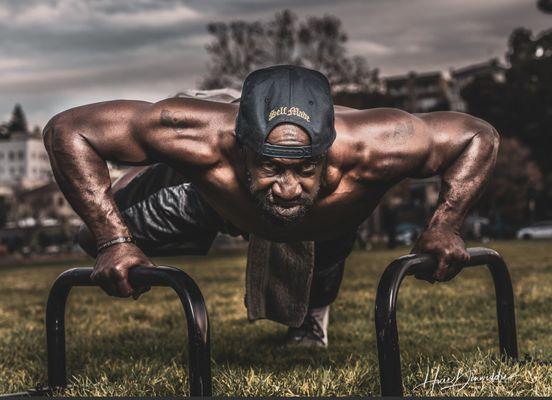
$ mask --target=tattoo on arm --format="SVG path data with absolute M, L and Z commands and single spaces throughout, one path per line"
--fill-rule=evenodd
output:
M 401 144 L 406 143 L 407 139 L 413 135 L 414 129 L 413 124 L 411 120 L 407 120 L 403 122 L 398 122 L 395 126 L 393 133 L 391 135 L 392 139 Z
M 187 126 L 187 122 L 185 118 L 183 113 L 178 111 L 172 112 L 166 109 L 163 109 L 160 114 L 160 121 L 163 126 L 171 127 L 175 131 L 178 133 L 182 133 Z

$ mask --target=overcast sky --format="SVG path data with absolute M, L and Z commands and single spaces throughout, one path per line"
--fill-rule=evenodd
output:
M 321 1 L 297 0 L 82 0 L 0 0 L 0 121 L 7 120 L 16 101 L 22 104 L 31 125 L 43 125 L 52 115 L 69 107 L 104 100 L 123 98 L 157 101 L 184 89 L 197 87 L 209 59 L 204 48 L 210 39 L 205 28 L 207 22 L 216 21 L 269 19 L 276 12 L 289 7 L 300 16 L 331 14 L 340 18 L 349 36 L 348 54 L 365 56 L 371 67 L 379 68 L 382 76 L 401 74 L 411 70 L 426 71 L 460 67 L 504 55 L 509 33 L 516 27 L 523 26 L 538 32 L 552 27 L 552 17 L 538 11 L 533 0 L 325 0 Z

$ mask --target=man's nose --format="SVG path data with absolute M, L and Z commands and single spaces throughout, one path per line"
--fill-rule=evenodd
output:
M 297 180 L 292 177 L 288 175 L 274 183 L 272 189 L 274 196 L 284 201 L 289 201 L 293 200 L 297 198 L 301 195 L 302 189 L 300 184 Z

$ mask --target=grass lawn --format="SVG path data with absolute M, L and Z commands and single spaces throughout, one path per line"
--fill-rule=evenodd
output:
M 552 396 L 552 365 L 540 361 L 552 360 L 552 241 L 496 242 L 487 245 L 501 253 L 509 264 L 516 297 L 516 311 L 520 356 L 528 354 L 534 361 L 510 365 L 497 361 L 498 341 L 494 295 L 490 276 L 485 268 L 473 268 L 464 271 L 451 282 L 431 285 L 410 277 L 402 284 L 398 315 L 405 393 L 413 395 L 490 396 Z M 202 290 L 210 313 L 214 394 L 236 396 L 303 395 L 379 395 L 379 383 L 373 314 L 376 286 L 383 269 L 395 258 L 408 252 L 407 247 L 391 251 L 355 251 L 348 260 L 343 286 L 331 314 L 328 349 L 308 349 L 286 348 L 282 342 L 286 327 L 267 321 L 248 323 L 243 303 L 245 254 L 159 259 L 158 264 L 182 267 L 194 278 Z M 170 289 L 154 288 L 137 301 L 111 298 L 96 288 L 74 288 L 69 298 L 67 312 L 67 367 L 71 388 L 64 393 L 69 396 L 95 396 L 180 395 L 187 392 L 187 370 L 181 366 L 182 357 L 187 357 L 185 321 L 177 297 Z M 46 359 L 44 323 L 45 302 L 49 288 L 56 276 L 73 265 L 0 267 L 0 393 L 16 392 L 46 382 Z M 453 386 L 423 384 L 427 373 L 430 378 L 453 379 L 458 375 L 460 384 L 470 377 L 487 377 L 500 375 L 502 379 Z

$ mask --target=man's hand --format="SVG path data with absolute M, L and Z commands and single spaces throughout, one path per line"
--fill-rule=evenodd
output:
M 456 231 L 449 227 L 443 226 L 434 226 L 426 229 L 418 239 L 411 253 L 416 254 L 428 253 L 436 255 L 438 259 L 438 269 L 432 274 L 421 274 L 415 275 L 416 278 L 429 281 L 431 283 L 438 281 L 447 281 L 451 279 L 459 273 L 461 269 L 461 265 L 469 261 L 469 255 L 466 250 L 464 242 Z
M 97 255 L 93 273 L 91 277 L 108 295 L 119 297 L 128 297 L 132 295 L 135 300 L 143 293 L 151 289 L 148 287 L 141 287 L 133 288 L 128 281 L 128 272 L 130 268 L 137 266 L 156 267 L 143 252 L 135 245 L 131 243 L 122 243 L 106 248 Z

